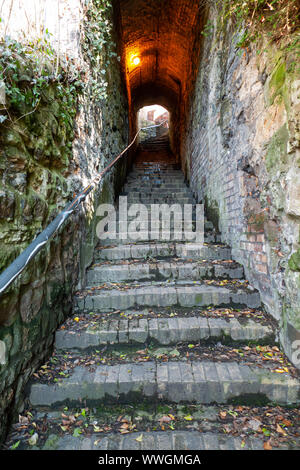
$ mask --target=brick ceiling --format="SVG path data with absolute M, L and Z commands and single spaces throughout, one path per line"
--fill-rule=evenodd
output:
M 118 19 L 122 51 L 122 62 L 125 72 L 129 99 L 134 105 L 135 109 L 148 104 L 158 103 L 170 109 L 178 105 L 188 88 L 192 73 L 192 64 L 195 57 L 195 42 L 202 28 L 201 15 L 203 11 L 201 0 L 119 0 L 118 5 Z M 133 64 L 133 57 L 139 57 L 141 62 L 137 65 Z

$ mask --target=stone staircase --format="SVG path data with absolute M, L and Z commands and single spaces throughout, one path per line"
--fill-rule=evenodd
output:
M 20 437 L 19 424 L 15 426 L 7 442 L 7 447 L 21 439 L 20 448 L 113 450 L 118 449 L 170 450 L 262 449 L 271 446 L 285 449 L 299 446 L 299 438 L 291 432 L 293 420 L 299 418 L 299 384 L 297 372 L 280 351 L 277 344 L 276 324 L 263 312 L 258 292 L 245 280 L 242 266 L 232 260 L 230 248 L 220 243 L 220 236 L 209 221 L 205 221 L 205 244 L 172 240 L 130 240 L 128 233 L 123 239 L 102 241 L 95 251 L 94 263 L 87 272 L 87 288 L 74 296 L 74 316 L 57 331 L 53 356 L 35 375 L 28 390 L 28 402 L 22 415 L 28 420 L 28 430 L 34 421 L 31 434 Z M 182 204 L 195 202 L 181 172 L 173 164 L 162 163 L 137 163 L 129 175 L 122 196 L 128 195 L 128 203 L 175 203 Z M 279 411 L 280 420 L 275 425 L 267 422 Z

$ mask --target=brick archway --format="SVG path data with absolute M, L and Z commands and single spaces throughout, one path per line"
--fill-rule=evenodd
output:
M 136 113 L 142 106 L 155 103 L 162 105 L 170 111 L 171 117 L 171 144 L 173 152 L 180 158 L 180 132 L 184 126 L 185 111 L 188 96 L 192 87 L 198 61 L 200 37 L 205 17 L 204 3 L 197 0 L 175 0 L 171 2 L 142 0 L 121 0 L 117 6 L 117 23 L 119 31 L 123 72 L 125 77 L 129 104 L 131 133 L 136 132 Z M 135 58 L 140 60 L 135 64 Z

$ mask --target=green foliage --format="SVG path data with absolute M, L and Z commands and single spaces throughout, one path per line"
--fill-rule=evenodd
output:
M 5 103 L 0 111 L 6 111 L 1 116 L 0 122 L 4 122 L 8 118 L 12 121 L 16 121 L 36 111 L 41 101 L 47 99 L 47 93 L 50 86 L 56 86 L 58 97 L 60 97 L 63 103 L 61 110 L 61 118 L 67 123 L 69 116 L 73 117 L 76 109 L 75 101 L 77 92 L 82 90 L 82 84 L 80 80 L 80 73 L 73 65 L 71 61 L 64 64 L 64 66 L 58 66 L 58 60 L 53 49 L 50 44 L 48 31 L 44 38 L 40 38 L 35 41 L 24 44 L 9 38 L 6 38 L 0 42 L 0 83 L 4 84 L 5 98 Z
M 251 43 L 259 40 L 262 34 L 266 34 L 271 41 L 278 40 L 289 36 L 299 28 L 300 22 L 300 8 L 298 0 L 217 0 L 217 6 L 219 13 L 217 20 L 217 34 L 219 35 L 225 28 L 230 19 L 233 23 L 236 31 L 241 33 L 238 43 L 238 47 L 246 47 Z M 207 25 L 203 33 L 206 36 L 211 30 L 211 25 Z
M 84 23 L 85 37 L 83 47 L 84 57 L 90 63 L 91 73 L 87 86 L 90 95 L 93 100 L 102 100 L 107 98 L 107 89 L 108 85 L 107 78 L 107 73 L 112 60 L 117 57 L 117 53 L 115 52 L 116 46 L 112 39 L 112 32 L 113 26 L 111 18 L 112 16 L 112 6 L 110 0 L 90 0 Z
M 290 269 L 293 271 L 300 271 L 300 248 L 299 250 L 292 254 L 292 255 L 289 260 L 288 264 Z
M 269 143 L 267 147 L 266 162 L 266 167 L 268 171 L 277 171 L 280 164 L 286 164 L 287 149 L 287 145 L 289 136 L 287 127 L 288 126 L 284 125 L 274 134 Z

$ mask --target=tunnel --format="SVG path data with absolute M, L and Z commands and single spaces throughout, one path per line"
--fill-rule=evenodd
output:
M 185 126 L 185 116 L 188 97 L 194 81 L 200 49 L 200 38 L 206 18 L 205 8 L 206 2 L 194 0 L 187 1 L 175 0 L 174 2 L 137 0 L 133 2 L 122 0 L 115 3 L 115 22 L 119 35 L 119 41 L 123 74 L 126 85 L 129 106 L 130 126 L 130 136 L 134 136 L 137 130 L 137 111 L 144 106 L 152 104 L 158 104 L 168 109 L 170 116 L 170 146 L 176 160 L 180 165 L 181 157 L 181 148 L 180 135 L 183 131 Z
M 102 450 L 200 450 L 299 448 L 300 337 L 300 147 L 299 0 L 51 0 L 2 0 L 0 10 L 0 443 L 5 449 Z M 162 114 L 143 117 L 144 125 L 138 116 L 147 107 L 162 106 Z M 200 221 L 200 237 L 193 236 Z

